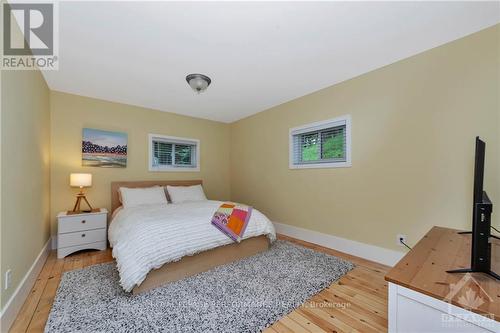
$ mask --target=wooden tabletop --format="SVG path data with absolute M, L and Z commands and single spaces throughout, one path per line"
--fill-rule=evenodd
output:
M 391 282 L 444 301 L 449 301 L 453 304 L 483 315 L 493 315 L 496 321 L 500 321 L 500 281 L 482 273 L 460 274 L 454 274 L 446 273 L 447 270 L 470 267 L 471 244 L 471 235 L 457 235 L 458 230 L 440 227 L 433 227 L 398 263 L 388 273 L 385 277 L 386 281 Z M 492 270 L 500 275 L 500 241 L 492 239 Z M 472 301 L 479 296 L 480 300 Z

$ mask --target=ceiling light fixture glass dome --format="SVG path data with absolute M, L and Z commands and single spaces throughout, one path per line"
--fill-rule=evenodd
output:
M 189 85 L 194 91 L 198 93 L 198 94 L 203 92 L 207 89 L 211 82 L 211 80 L 208 76 L 201 74 L 190 74 L 186 76 L 186 80 Z

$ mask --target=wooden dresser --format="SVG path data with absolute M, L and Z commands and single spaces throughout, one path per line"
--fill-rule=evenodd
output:
M 500 281 L 482 273 L 462 274 L 454 274 L 446 273 L 447 270 L 470 267 L 471 235 L 459 235 L 457 230 L 440 227 L 433 227 L 396 266 L 389 271 L 385 278 L 389 283 L 389 332 L 500 332 Z M 492 270 L 500 273 L 500 241 L 492 239 Z

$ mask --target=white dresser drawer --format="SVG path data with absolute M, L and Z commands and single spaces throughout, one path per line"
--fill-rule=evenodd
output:
M 389 282 L 388 309 L 388 333 L 426 332 L 447 333 L 487 333 L 500 332 L 500 323 L 490 317 L 481 315 L 470 311 L 468 309 L 456 306 L 446 301 L 435 298 L 397 284 Z
M 98 229 L 81 231 L 77 232 L 60 234 L 58 236 L 58 247 L 64 248 L 65 247 L 75 246 L 85 244 L 106 241 L 106 229 L 104 228 L 102 229 Z
M 68 255 L 77 251 L 88 249 L 102 250 L 106 250 L 107 245 L 106 241 L 100 241 L 102 242 L 98 242 L 80 245 L 68 247 L 60 248 L 58 248 L 57 253 L 58 258 L 63 258 Z
M 106 214 L 94 214 L 92 215 L 80 215 L 60 217 L 58 225 L 58 233 L 68 233 L 87 230 L 93 229 L 106 228 L 107 216 Z

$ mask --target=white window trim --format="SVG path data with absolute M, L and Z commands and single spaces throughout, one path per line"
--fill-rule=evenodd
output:
M 351 159 L 351 115 L 346 115 L 340 117 L 312 123 L 292 128 L 289 129 L 289 169 L 329 168 L 343 168 L 352 166 Z M 294 151 L 293 136 L 299 134 L 320 130 L 332 127 L 338 126 L 346 124 L 346 161 L 344 162 L 319 163 L 297 164 L 294 163 Z
M 148 163 L 149 171 L 152 172 L 200 172 L 200 140 L 196 139 L 171 136 L 162 135 L 158 134 L 148 134 L 148 144 L 149 150 L 148 157 L 149 155 Z M 182 144 L 183 143 L 191 144 L 195 144 L 196 148 L 195 153 L 196 167 L 187 167 L 165 166 L 153 166 L 153 139 L 162 139 L 176 143 Z

